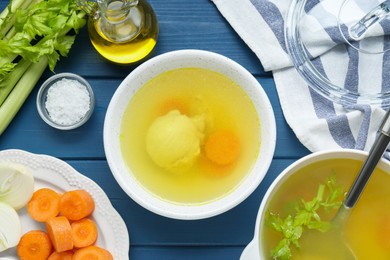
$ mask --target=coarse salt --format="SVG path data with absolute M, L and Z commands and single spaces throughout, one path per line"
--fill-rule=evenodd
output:
M 51 119 L 56 123 L 62 125 L 71 125 L 76 123 L 83 119 L 83 118 L 90 109 L 90 96 L 86 86 L 82 84 L 78 81 L 64 78 L 54 83 L 48 90 L 46 98 L 45 107 Z

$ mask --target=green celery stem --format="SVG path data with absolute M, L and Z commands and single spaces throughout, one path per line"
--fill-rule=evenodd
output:
M 0 82 L 0 106 L 1 106 L 14 87 L 18 82 L 19 80 L 23 75 L 32 63 L 24 59 L 23 59 L 21 60 L 20 60 L 16 67 L 11 71 L 9 75 L 4 81 Z
M 6 99 L 0 108 L 0 135 L 3 133 L 17 113 L 31 92 L 43 73 L 49 63 L 46 57 L 41 57 L 38 63 L 34 63 L 30 65 L 28 69 L 23 75 Z
M 23 4 L 24 0 L 13 0 L 10 2 L 11 8 L 11 10 L 15 10 L 21 6 Z M 9 6 L 3 10 L 0 14 L 0 25 L 2 24 L 4 20 L 3 20 L 9 13 Z M 30 1 L 32 0 L 28 1 L 28 0 L 24 2 L 32 2 Z
M 27 1 L 19 0 L 12 0 L 8 6 L 1 12 L 0 17 L 0 39 L 3 38 L 8 31 L 14 24 L 15 20 L 15 16 L 11 13 L 10 12 L 9 8 L 11 8 L 12 12 L 13 12 L 19 8 L 25 8 L 30 5 L 30 3 L 34 0 L 25 0 Z

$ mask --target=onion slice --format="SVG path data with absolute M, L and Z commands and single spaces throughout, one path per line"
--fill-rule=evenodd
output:
M 30 169 L 24 165 L 8 162 L 0 163 L 0 202 L 4 202 L 12 207 L 17 210 L 25 206 L 32 196 L 34 189 L 34 178 Z
M 6 203 L 0 202 L 0 252 L 5 250 L 9 248 L 17 246 L 21 236 L 22 232 L 21 224 L 20 219 L 15 209 Z

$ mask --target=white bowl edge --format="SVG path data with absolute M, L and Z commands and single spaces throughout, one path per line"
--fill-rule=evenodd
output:
M 326 150 L 312 153 L 303 157 L 296 161 L 291 164 L 280 173 L 271 184 L 267 190 L 262 200 L 257 214 L 255 226 L 254 235 L 252 239 L 243 252 L 239 260 L 261 260 L 262 253 L 261 251 L 259 237 L 260 230 L 260 226 L 263 219 L 265 210 L 267 206 L 268 200 L 273 194 L 275 192 L 276 188 L 280 186 L 283 182 L 286 179 L 293 173 L 319 159 L 324 160 L 332 158 L 341 158 L 363 160 L 367 157 L 368 153 L 364 151 L 353 149 L 335 149 L 330 150 Z M 390 173 L 390 162 L 389 162 L 382 158 L 378 163 L 378 167 L 385 170 Z M 255 255 L 259 258 L 246 257 L 250 255 L 251 256 Z M 251 254 L 246 253 L 250 251 Z
M 264 177 L 272 161 L 276 142 L 276 125 L 272 107 L 266 94 L 258 81 L 245 69 L 239 64 L 224 56 L 212 52 L 197 50 L 179 50 L 157 56 L 140 65 L 124 79 L 113 96 L 108 107 L 104 124 L 104 147 L 109 166 L 116 180 L 123 190 L 135 201 L 147 209 L 162 216 L 179 219 L 199 219 L 214 216 L 229 210 L 247 198 L 257 187 Z M 202 205 L 191 206 L 176 205 L 160 200 L 142 188 L 131 174 L 123 174 L 119 172 L 128 172 L 127 168 L 123 161 L 117 159 L 121 154 L 119 141 L 121 118 L 127 106 L 129 99 L 148 81 L 164 71 L 184 67 L 199 67 L 210 69 L 228 76 L 241 85 L 252 99 L 260 118 L 262 135 L 266 133 L 267 138 L 262 141 L 259 154 L 261 158 L 255 165 L 252 171 L 259 172 L 259 174 L 250 174 L 239 187 L 221 199 Z M 114 111 L 119 111 L 117 115 L 113 115 Z M 164 66 L 155 65 L 162 62 Z

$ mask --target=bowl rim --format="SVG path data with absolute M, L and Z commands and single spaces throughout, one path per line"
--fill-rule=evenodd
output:
M 52 76 L 45 80 L 40 87 L 37 94 L 36 101 L 36 105 L 38 113 L 43 121 L 52 127 L 61 130 L 71 130 L 77 128 L 81 126 L 87 122 L 91 116 L 94 110 L 95 104 L 95 97 L 94 92 L 91 86 L 87 80 L 80 75 L 68 72 L 62 72 L 64 73 L 59 73 Z M 42 100 L 46 95 L 48 90 L 51 86 L 53 82 L 63 79 L 64 78 L 76 80 L 83 84 L 86 88 L 89 94 L 90 100 L 90 108 L 82 119 L 74 124 L 70 125 L 62 125 L 58 124 L 52 120 L 50 118 L 46 110 L 43 106 Z
M 390 91 L 375 93 L 363 93 L 347 89 L 334 83 L 330 80 L 312 63 L 310 54 L 300 36 L 301 35 L 299 23 L 302 17 L 305 13 L 306 4 L 308 0 L 292 0 L 286 14 L 286 20 L 284 24 L 284 37 L 286 44 L 286 49 L 291 61 L 299 75 L 308 83 L 309 87 L 317 93 L 328 100 L 335 102 L 346 107 L 353 106 L 357 104 L 382 106 L 380 107 L 387 108 L 390 106 Z
M 121 83 L 114 94 L 108 107 L 104 123 L 103 134 L 103 143 L 108 164 L 115 179 L 128 196 L 145 208 L 159 215 L 170 218 L 186 220 L 201 219 L 218 215 L 234 207 L 247 198 L 258 186 L 267 172 L 272 160 L 276 143 L 276 125 L 273 110 L 268 97 L 258 81 L 244 67 L 232 60 L 222 55 L 209 51 L 188 49 L 168 52 L 157 56 L 145 62 L 132 71 Z M 124 166 L 116 156 L 121 156 L 119 144 L 120 119 L 129 101 L 120 103 L 126 95 L 131 98 L 142 85 L 162 72 L 181 67 L 204 67 L 221 73 L 225 69 L 225 74 L 235 81 L 240 80 L 248 84 L 254 94 L 255 101 L 251 99 L 257 109 L 262 108 L 258 112 L 261 125 L 261 135 L 265 132 L 267 137 L 260 146 L 258 158 L 252 170 L 237 188 L 221 198 L 210 202 L 198 205 L 191 205 L 175 204 L 160 199 L 146 191 L 140 185 Z M 237 78 L 233 78 L 226 71 L 231 72 Z
M 259 234 L 262 222 L 264 220 L 264 216 L 267 205 L 270 198 L 275 192 L 278 187 L 290 176 L 298 170 L 314 162 L 322 160 L 337 158 L 364 160 L 368 156 L 368 152 L 355 149 L 334 149 L 314 152 L 295 161 L 289 165 L 276 177 L 267 190 L 261 201 L 258 211 L 255 225 L 254 236 L 243 252 L 244 257 L 240 260 L 246 260 L 261 259 L 262 253 Z M 377 167 L 384 169 L 390 173 L 390 162 L 382 157 L 378 163 Z M 248 256 L 252 256 L 249 259 Z

